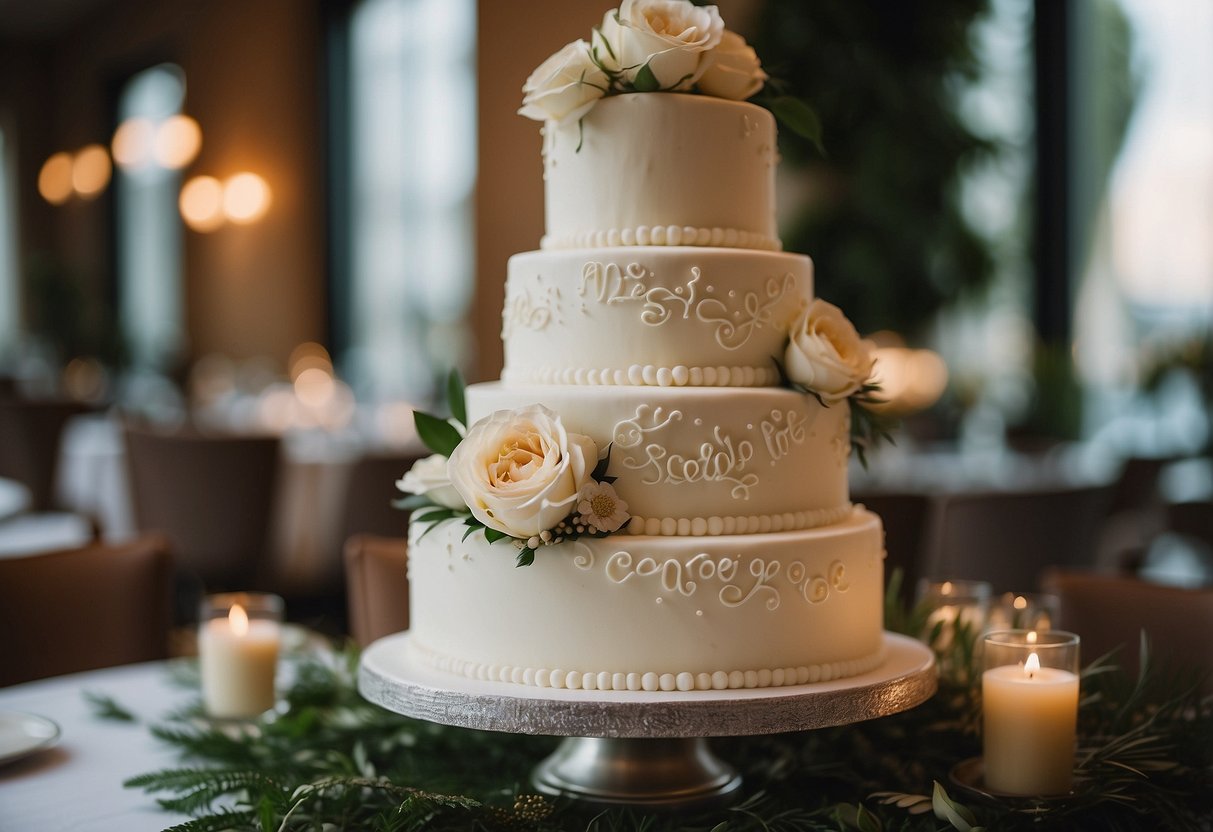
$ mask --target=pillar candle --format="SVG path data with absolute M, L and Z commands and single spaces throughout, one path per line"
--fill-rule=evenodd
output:
M 235 604 L 228 616 L 204 621 L 199 632 L 199 650 L 204 707 L 209 715 L 219 718 L 245 718 L 257 716 L 275 705 L 275 676 L 280 640 L 279 624 L 271 620 L 250 620 L 242 606 Z
M 985 671 L 982 680 L 985 784 L 991 790 L 1018 795 L 1048 795 L 1069 792 L 1074 762 L 1079 680 L 1075 673 L 1060 668 L 1040 667 L 1037 655 L 1032 652 L 1024 664 L 998 666 Z

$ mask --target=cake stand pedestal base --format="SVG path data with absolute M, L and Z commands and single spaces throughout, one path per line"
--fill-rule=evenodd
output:
M 674 738 L 656 739 L 570 737 L 563 740 L 559 748 L 536 768 L 532 781 L 537 790 L 547 795 L 569 797 L 592 804 L 607 806 L 629 805 L 644 808 L 685 808 L 727 803 L 741 789 L 741 775 L 713 754 L 704 738 Z
M 358 683 L 360 693 L 370 701 L 402 715 L 448 725 L 484 730 L 568 737 L 536 770 L 532 781 L 539 791 L 595 804 L 678 809 L 727 802 L 740 791 L 741 776 L 710 752 L 704 737 L 758 735 L 848 724 L 904 711 L 928 699 L 936 691 L 936 667 L 932 650 L 912 638 L 884 633 L 884 660 L 879 667 L 855 677 L 795 686 L 701 691 L 606 691 L 541 688 L 455 676 L 420 663 L 409 646 L 411 634 L 405 631 L 373 642 L 362 654 Z

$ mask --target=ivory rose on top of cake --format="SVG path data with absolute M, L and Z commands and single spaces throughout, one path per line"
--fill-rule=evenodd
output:
M 892 441 L 886 425 L 869 409 L 882 401 L 877 397 L 881 387 L 874 381 L 875 343 L 861 338 L 855 328 L 838 307 L 821 299 L 815 299 L 801 313 L 792 326 L 782 360 L 774 359 L 786 385 L 814 397 L 824 406 L 828 407 L 845 401 L 850 408 L 852 444 L 862 464 L 866 465 L 866 451 L 880 440 Z
M 417 510 L 413 521 L 433 525 L 460 518 L 467 527 L 464 538 L 481 530 L 489 543 L 510 539 L 518 551 L 518 566 L 532 564 L 537 548 L 584 536 L 601 537 L 619 530 L 630 519 L 625 502 L 613 490 L 614 477 L 606 476 L 610 450 L 602 459 L 592 438 L 567 431 L 558 414 L 539 404 L 495 412 L 464 429 L 467 419 L 462 380 L 453 372 L 448 390 L 453 417 L 445 420 L 416 410 L 414 417 L 420 438 L 435 453 L 417 462 L 395 485 L 410 496 L 396 502 L 397 507 Z
M 532 119 L 562 123 L 578 121 L 603 97 L 623 93 L 674 92 L 696 93 L 733 100 L 751 100 L 770 80 L 753 48 L 740 35 L 725 28 L 716 6 L 696 6 L 688 0 L 623 0 L 619 8 L 607 12 L 601 25 L 593 30 L 590 41 L 577 40 L 563 47 L 534 70 L 523 86 L 524 99 L 519 113 Z M 802 102 L 788 95 L 770 95 L 757 102 L 768 107 L 788 127 L 820 144 L 820 126 L 814 113 Z

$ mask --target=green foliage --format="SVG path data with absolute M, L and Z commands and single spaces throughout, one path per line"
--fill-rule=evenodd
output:
M 722 832 L 981 830 L 1105 830 L 1204 829 L 1213 813 L 1213 701 L 1201 699 L 1192 682 L 1147 666 L 1136 680 L 1128 678 L 1106 658 L 1091 664 L 1083 674 L 1075 794 L 1063 801 L 1001 800 L 963 791 L 948 778 L 957 762 L 979 754 L 979 676 L 971 670 L 941 677 L 939 694 L 916 709 L 879 720 L 809 732 L 714 740 L 716 751 L 743 771 L 747 793 L 732 807 L 680 815 L 658 815 L 623 809 L 598 811 L 528 793 L 527 779 L 534 765 L 554 749 L 556 739 L 453 728 L 400 717 L 365 701 L 356 693 L 357 651 L 294 658 L 285 705 L 263 719 L 243 724 L 214 724 L 205 719 L 197 702 L 151 730 L 183 754 L 182 766 L 131 778 L 125 785 L 156 795 L 161 806 L 193 817 L 174 830 L 319 830 L 323 828 L 383 830 L 619 830 Z M 899 607 L 889 623 L 921 627 L 921 614 Z M 972 657 L 975 634 L 961 634 L 955 655 Z
M 989 0 L 922 0 L 912 3 L 869 0 L 824 3 L 795 0 L 768 0 L 751 40 L 769 73 L 782 79 L 786 89 L 810 104 L 824 126 L 825 157 L 811 141 L 781 129 L 780 149 L 789 169 L 799 168 L 813 194 L 798 216 L 784 216 L 784 249 L 809 253 L 814 259 L 816 293 L 845 308 L 861 331 L 892 328 L 912 338 L 928 325 L 939 308 L 961 292 L 986 286 L 993 270 L 989 245 L 966 224 L 955 196 L 958 179 L 965 166 L 987 156 L 995 146 L 966 127 L 957 116 L 951 101 L 957 83 L 975 76 L 979 66 L 971 46 L 970 29 L 989 9 Z

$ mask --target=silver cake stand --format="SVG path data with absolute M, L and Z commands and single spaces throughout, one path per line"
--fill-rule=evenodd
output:
M 897 713 L 922 703 L 935 692 L 937 675 L 933 653 L 927 646 L 907 637 L 885 632 L 885 661 L 871 672 L 840 680 L 793 686 L 715 691 L 663 692 L 591 691 L 541 688 L 471 679 L 437 671 L 418 662 L 408 648 L 410 633 L 402 632 L 376 641 L 362 653 L 358 689 L 366 699 L 399 714 L 442 724 L 484 730 L 567 737 L 535 770 L 532 781 L 539 791 L 602 805 L 627 805 L 645 808 L 677 808 L 726 801 L 741 787 L 741 775 L 710 752 L 706 737 L 758 735 L 842 725 Z

